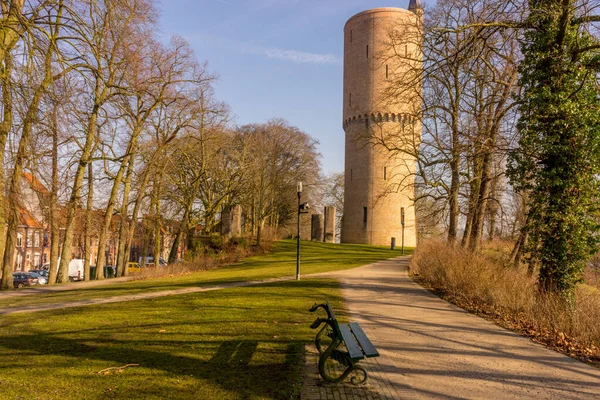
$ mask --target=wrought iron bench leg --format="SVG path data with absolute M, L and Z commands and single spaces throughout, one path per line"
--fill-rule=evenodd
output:
M 325 381 L 332 383 L 338 383 L 343 381 L 351 373 L 356 370 L 361 371 L 363 378 L 359 380 L 357 377 L 352 377 L 350 381 L 353 384 L 357 385 L 364 384 L 368 377 L 367 371 L 356 363 L 352 361 L 347 352 L 341 351 L 337 349 L 341 344 L 341 342 L 338 338 L 334 338 L 331 344 L 321 355 L 319 359 L 319 373 Z M 332 359 L 347 368 L 344 371 L 341 375 L 336 377 L 328 374 L 326 367 L 326 363 L 328 359 Z

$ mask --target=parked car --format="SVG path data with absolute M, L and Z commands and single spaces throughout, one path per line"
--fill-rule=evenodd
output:
M 37 278 L 40 285 L 44 285 L 48 284 L 48 278 L 34 271 L 29 271 L 30 274 Z
M 141 272 L 142 268 L 140 264 L 136 262 L 128 262 L 127 267 L 128 269 L 128 273 L 137 273 Z
M 150 267 L 154 267 L 155 263 L 154 262 L 154 258 L 153 256 L 149 256 L 147 257 L 146 258 L 146 266 Z M 168 265 L 166 261 L 161 257 L 159 259 L 159 266 L 162 267 L 167 267 Z M 143 264 L 143 260 L 141 256 L 139 259 L 139 264 Z
M 22 288 L 26 286 L 34 286 L 39 284 L 39 279 L 32 274 L 28 272 L 13 272 L 13 284 L 15 288 Z
M 49 273 L 48 269 L 37 269 L 35 270 L 30 270 L 29 272 L 37 273 L 38 274 L 46 278 L 49 278 Z

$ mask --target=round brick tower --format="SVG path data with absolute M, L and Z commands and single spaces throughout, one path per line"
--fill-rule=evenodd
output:
M 378 8 L 365 11 L 355 15 L 348 20 L 344 29 L 344 91 L 343 124 L 345 135 L 345 186 L 341 241 L 347 243 L 360 243 L 376 245 L 389 245 L 393 236 L 399 246 L 402 239 L 402 212 L 404 215 L 404 245 L 411 247 L 416 245 L 416 234 L 414 200 L 415 151 L 421 136 L 421 125 L 417 116 L 421 111 L 420 85 L 402 84 L 403 78 L 420 75 L 421 61 L 420 42 L 420 20 L 422 9 L 418 0 L 411 0 L 408 10 L 397 8 Z M 389 151 L 374 138 L 385 138 L 386 144 L 392 144 L 396 151 Z M 394 92 L 390 91 L 390 87 L 399 88 Z

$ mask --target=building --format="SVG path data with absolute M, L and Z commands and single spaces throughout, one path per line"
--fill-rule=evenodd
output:
M 49 248 L 47 212 L 50 199 L 50 193 L 44 185 L 30 173 L 24 172 L 23 171 L 20 190 L 21 196 L 19 203 L 19 222 L 17 230 L 16 256 L 14 270 L 28 270 L 38 268 L 48 261 L 49 257 Z
M 419 80 L 421 68 L 421 24 L 422 8 L 418 0 L 410 0 L 409 10 L 397 8 L 378 8 L 365 11 L 355 15 L 348 20 L 344 29 L 344 86 L 343 125 L 345 133 L 345 179 L 344 208 L 340 241 L 347 243 L 359 243 L 389 246 L 392 236 L 401 242 L 404 220 L 404 242 L 406 246 L 416 246 L 414 195 L 414 176 L 416 169 L 415 153 L 421 136 L 421 125 L 419 117 L 421 110 L 420 87 Z M 388 144 L 394 140 L 394 147 L 407 150 L 391 152 L 377 142 L 384 139 Z M 390 90 L 391 84 L 397 85 L 404 80 L 407 86 L 393 94 Z

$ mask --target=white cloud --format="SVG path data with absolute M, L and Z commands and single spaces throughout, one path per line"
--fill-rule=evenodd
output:
M 304 52 L 300 51 L 275 48 L 266 48 L 255 47 L 248 49 L 248 53 L 263 55 L 270 59 L 282 60 L 296 63 L 319 64 L 341 64 L 341 59 L 335 55 Z

